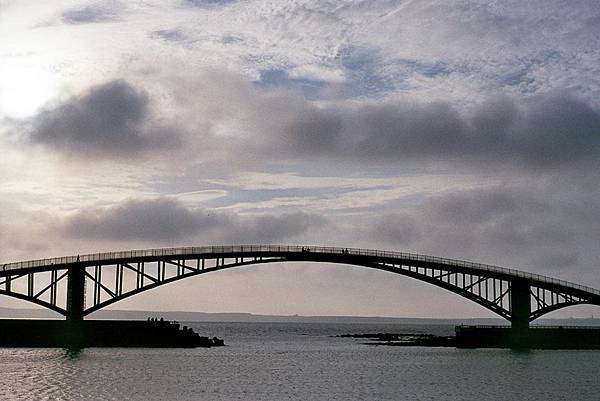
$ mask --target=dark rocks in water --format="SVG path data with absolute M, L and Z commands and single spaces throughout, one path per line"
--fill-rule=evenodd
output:
M 200 336 L 190 328 L 187 326 L 183 326 L 180 334 L 182 343 L 184 347 L 206 347 L 223 346 L 225 345 L 223 340 L 216 337 L 211 338 L 207 337 Z M 171 325 L 176 325 L 178 329 L 179 324 L 175 322 L 167 322 Z
M 213 337 L 212 340 L 212 345 L 210 346 L 224 346 L 224 340 L 220 339 L 216 337 Z
M 186 326 L 181 327 L 179 323 L 166 321 L 162 319 L 149 319 L 145 321 L 95 320 L 88 320 L 73 322 L 58 320 L 22 320 L 0 319 L 0 347 L 57 347 L 66 348 L 105 347 L 150 347 L 183 348 L 223 346 L 224 342 L 216 337 L 211 338 L 200 336 L 190 328 Z
M 405 337 L 419 335 L 428 335 L 426 334 L 408 334 L 386 333 L 363 333 L 359 334 L 346 334 L 338 335 L 335 337 L 350 338 L 358 338 L 375 339 L 383 341 L 391 341 L 398 340 Z
M 456 336 L 438 336 L 430 334 L 398 333 L 378 333 L 344 334 L 335 337 L 363 339 L 371 340 L 363 344 L 372 345 L 403 346 L 449 347 L 468 348 L 502 348 L 525 349 L 600 349 L 600 327 L 555 326 L 551 327 L 533 326 L 527 329 L 514 329 L 509 326 L 456 326 Z
M 430 334 L 398 333 L 362 333 L 360 334 L 342 334 L 335 337 L 348 338 L 368 339 L 372 341 L 363 344 L 370 345 L 403 346 L 419 346 L 442 347 L 454 347 L 456 344 L 454 336 L 438 336 Z

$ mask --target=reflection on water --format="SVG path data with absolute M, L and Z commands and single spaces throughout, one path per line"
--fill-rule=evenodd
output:
M 452 326 L 411 327 L 394 325 L 285 324 L 228 324 L 208 323 L 190 325 L 203 334 L 224 337 L 228 346 L 208 349 L 96 349 L 75 350 L 53 349 L 0 349 L 0 400 L 274 400 L 486 400 L 598 400 L 597 374 L 600 364 L 600 351 L 540 351 L 518 352 L 507 350 L 461 350 L 450 348 L 363 346 L 360 339 L 338 338 L 331 336 L 348 333 L 383 332 L 426 332 L 444 336 L 452 332 Z

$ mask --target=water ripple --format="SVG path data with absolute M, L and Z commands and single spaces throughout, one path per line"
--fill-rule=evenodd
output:
M 540 351 L 517 353 L 507 350 L 461 350 L 449 348 L 389 347 L 366 346 L 355 340 L 330 337 L 336 334 L 352 332 L 405 332 L 408 328 L 335 325 L 204 324 L 196 327 L 201 333 L 206 331 L 224 338 L 230 346 L 210 349 L 86 349 L 78 353 L 59 349 L 0 349 L 0 400 L 141 400 L 146 401 L 179 400 L 309 400 L 457 400 L 496 400 L 517 399 L 525 401 L 574 399 L 581 400 L 596 400 L 598 387 L 596 374 L 600 367 L 600 351 Z

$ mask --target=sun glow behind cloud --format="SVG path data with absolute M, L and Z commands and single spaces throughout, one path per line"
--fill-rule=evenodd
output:
M 35 59 L 31 60 L 27 58 L 0 60 L 0 115 L 15 118 L 23 118 L 32 116 L 45 104 L 58 96 L 61 86 L 61 76 L 49 68 L 48 64 Z

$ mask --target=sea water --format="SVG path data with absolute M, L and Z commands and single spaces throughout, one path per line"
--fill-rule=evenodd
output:
M 366 345 L 364 339 L 335 337 L 341 334 L 376 333 L 429 333 L 439 335 L 452 335 L 453 326 L 423 326 L 355 324 L 225 323 L 186 323 L 202 335 L 223 337 L 227 347 L 190 349 L 92 348 L 79 351 L 56 349 L 0 349 L 0 400 L 232 400 L 502 400 L 539 401 L 562 400 L 600 400 L 600 351 L 535 350 L 523 352 L 501 349 L 468 349 Z

